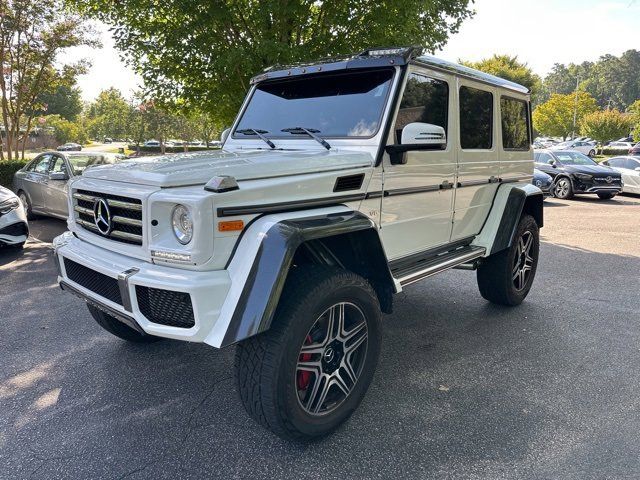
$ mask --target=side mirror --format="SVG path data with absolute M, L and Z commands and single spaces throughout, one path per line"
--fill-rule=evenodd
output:
M 67 180 L 69 179 L 69 175 L 65 172 L 53 172 L 49 174 L 49 179 L 52 180 L 58 180 L 62 181 Z
M 226 129 L 222 131 L 220 138 L 220 142 L 224 144 L 226 141 L 230 133 L 231 129 L 229 128 Z
M 447 144 L 446 133 L 443 127 L 431 124 L 418 122 L 414 122 L 406 125 L 403 129 L 401 135 L 401 144 L 387 145 L 385 149 L 390 156 L 391 164 L 407 164 L 406 152 L 411 151 L 438 150 L 445 150 Z

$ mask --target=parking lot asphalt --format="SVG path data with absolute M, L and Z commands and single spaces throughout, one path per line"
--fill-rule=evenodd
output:
M 233 347 L 220 351 L 207 346 L 168 341 L 147 345 L 130 345 L 106 333 L 91 319 L 82 301 L 57 289 L 49 241 L 66 227 L 64 222 L 43 219 L 32 223 L 33 239 L 22 253 L 0 249 L 0 478 L 253 478 L 321 478 L 572 479 L 638 479 L 640 470 L 640 197 L 620 196 L 612 200 L 584 199 L 573 201 L 547 200 L 539 269 L 531 294 L 522 306 L 511 309 L 490 305 L 479 296 L 473 272 L 450 271 L 407 288 L 396 300 L 394 314 L 385 316 L 383 349 L 375 379 L 361 407 L 341 429 L 326 439 L 306 444 L 285 442 L 256 425 L 244 412 L 233 381 Z

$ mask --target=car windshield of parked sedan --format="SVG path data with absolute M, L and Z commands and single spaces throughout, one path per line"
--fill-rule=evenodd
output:
M 373 70 L 333 72 L 281 79 L 263 82 L 257 86 L 234 132 L 233 138 L 256 138 L 259 133 L 267 137 L 275 137 L 288 138 L 301 136 L 304 132 L 297 127 L 312 131 L 322 138 L 351 137 L 371 137 L 378 131 L 395 70 L 385 68 Z
M 555 155 L 560 162 L 565 165 L 597 165 L 597 163 L 588 157 L 578 152 L 555 152 Z
M 86 169 L 93 166 L 117 163 L 127 158 L 123 155 L 85 154 L 79 155 L 70 155 L 67 157 L 73 171 L 73 175 L 77 176 L 82 174 Z

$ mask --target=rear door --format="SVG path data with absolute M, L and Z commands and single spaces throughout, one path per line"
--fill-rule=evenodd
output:
M 44 200 L 43 191 L 46 185 L 49 167 L 52 156 L 51 154 L 43 154 L 35 158 L 29 170 L 25 172 L 23 179 L 22 185 L 34 209 L 40 210 L 44 210 Z
M 624 169 L 622 175 L 624 183 L 623 189 L 632 193 L 640 194 L 640 171 L 636 170 L 640 168 L 640 160 L 633 159 L 627 157 L 624 161 Z
M 497 144 L 497 120 L 496 116 L 497 90 L 492 87 L 466 79 L 458 79 L 458 111 L 456 115 L 459 125 L 459 133 L 456 139 L 459 147 L 458 156 L 457 181 L 455 191 L 455 203 L 451 241 L 455 241 L 470 238 L 479 233 L 490 210 L 499 183 L 500 167 Z

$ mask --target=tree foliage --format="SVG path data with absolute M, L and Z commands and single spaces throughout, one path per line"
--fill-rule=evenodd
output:
M 80 88 L 73 84 L 61 83 L 52 87 L 50 91 L 41 93 L 37 98 L 37 102 L 41 108 L 41 114 L 57 115 L 69 121 L 75 121 L 83 110 L 83 105 Z
M 596 101 L 591 95 L 583 91 L 564 95 L 560 94 L 552 94 L 549 100 L 537 107 L 533 113 L 533 124 L 535 129 L 540 133 L 544 135 L 562 137 L 567 137 L 573 132 L 574 126 L 574 112 L 576 112 L 576 131 L 585 116 L 596 111 L 598 108 Z M 577 97 L 577 109 L 576 106 L 576 95 Z
M 18 151 L 21 146 L 24 155 L 25 142 L 32 127 L 32 120 L 41 108 L 37 101 L 42 92 L 50 91 L 50 87 L 62 78 L 71 78 L 85 71 L 86 66 L 84 62 L 73 64 L 60 62 L 59 54 L 69 48 L 82 45 L 97 45 L 93 31 L 81 17 L 67 12 L 60 0 L 1 0 L 0 5 L 0 96 L 2 120 L 6 135 L 6 147 L 8 156 L 18 158 Z M 5 155 L 0 147 L 0 160 Z
M 584 116 L 581 122 L 581 128 L 580 130 L 582 134 L 602 143 L 628 135 L 632 125 L 632 120 L 631 115 L 626 114 L 614 109 L 612 110 L 596 111 Z
M 130 120 L 132 106 L 129 104 L 120 91 L 114 88 L 110 88 L 100 92 L 96 100 L 89 105 L 86 112 L 87 128 L 89 135 L 95 139 L 101 140 L 105 137 L 118 138 L 126 138 L 128 131 L 128 124 Z
M 462 21 L 473 14 L 469 7 L 471 0 L 399 0 L 395 1 L 363 0 L 346 1 L 298 0 L 287 2 L 275 0 L 168 0 L 161 2 L 150 0 L 71 0 L 79 11 L 112 25 L 116 45 L 126 56 L 129 63 L 144 79 L 148 97 L 163 100 L 179 98 L 189 104 L 213 114 L 219 122 L 228 123 L 235 115 L 248 88 L 250 77 L 275 64 L 288 64 L 307 61 L 328 56 L 343 55 L 374 46 L 420 44 L 433 51 L 444 45 L 451 33 L 457 31 Z
M 555 64 L 551 71 L 545 78 L 542 85 L 540 100 L 547 101 L 553 93 L 567 94 L 575 90 L 578 81 L 580 88 L 594 97 L 601 108 L 616 108 L 623 111 L 636 100 L 640 97 L 640 50 L 628 50 L 619 57 L 612 55 L 605 55 L 595 62 L 584 62 L 580 64 Z
M 640 99 L 634 102 L 634 103 L 630 105 L 627 111 L 631 118 L 632 128 L 632 134 L 635 141 L 640 141 Z
M 477 62 L 461 61 L 462 64 L 476 69 L 514 82 L 529 88 L 534 96 L 538 93 L 541 83 L 540 77 L 534 73 L 528 65 L 519 61 L 517 56 L 501 55 L 496 54 L 491 57 Z

